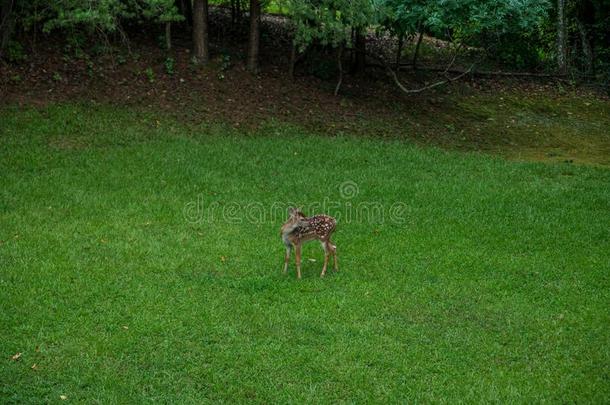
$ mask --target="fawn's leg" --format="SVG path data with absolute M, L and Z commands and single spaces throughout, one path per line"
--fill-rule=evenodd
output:
M 296 259 L 297 275 L 298 279 L 301 279 L 301 244 L 297 244 L 295 247 L 296 249 L 295 256 L 296 254 Z
M 286 250 L 285 257 L 284 268 L 283 272 L 285 273 L 287 272 L 290 256 L 291 251 L 291 247 L 287 245 Z
M 330 247 L 328 241 L 322 241 L 322 246 L 324 250 L 324 262 L 322 270 L 320 277 L 324 277 L 326 272 L 327 267 L 330 253 Z
M 334 270 L 336 271 L 340 270 L 338 268 L 337 258 L 337 254 L 336 249 L 337 251 L 336 245 L 333 244 L 329 241 L 330 248 L 333 255 L 334 265 Z

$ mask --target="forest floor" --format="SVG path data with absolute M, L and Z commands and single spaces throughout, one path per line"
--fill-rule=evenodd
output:
M 332 95 L 337 77 L 332 56 L 316 53 L 309 55 L 298 67 L 294 82 L 287 77 L 287 69 L 290 39 L 280 17 L 268 16 L 264 25 L 261 74 L 254 76 L 245 70 L 243 62 L 245 50 L 240 44 L 246 44 L 247 27 L 227 28 L 227 22 L 212 28 L 212 64 L 203 68 L 190 64 L 190 40 L 179 33 L 174 37 L 174 50 L 167 52 L 148 39 L 155 34 L 132 35 L 130 53 L 123 48 L 109 54 L 99 44 L 83 48 L 52 40 L 44 47 L 37 45 L 35 54 L 27 55 L 20 64 L 0 65 L 0 104 L 5 105 L 46 105 L 68 101 L 94 102 L 169 113 L 184 122 L 205 122 L 228 123 L 234 127 L 256 129 L 271 121 L 284 122 L 330 136 L 343 134 L 383 138 L 408 139 L 419 144 L 440 146 L 444 148 L 497 154 L 513 159 L 610 165 L 610 100 L 599 93 L 561 81 L 541 79 L 471 78 L 415 95 L 404 95 L 381 71 L 371 68 L 366 74 L 347 75 L 339 96 Z M 421 65 L 436 64 L 450 56 L 439 41 L 425 39 L 421 54 Z M 439 79 L 426 71 L 406 71 L 400 75 L 407 85 L 417 87 Z M 381 40 L 370 47 L 392 47 Z M 412 44 L 406 44 L 405 53 L 411 52 Z

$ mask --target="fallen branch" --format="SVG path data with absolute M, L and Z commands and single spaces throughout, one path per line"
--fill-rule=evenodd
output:
M 474 62 L 469 69 L 456 76 L 452 77 L 448 77 L 444 80 L 436 82 L 430 85 L 428 85 L 418 89 L 406 89 L 399 80 L 395 72 L 391 68 L 389 71 L 393 78 L 396 85 L 404 92 L 408 94 L 413 94 L 418 93 L 458 80 L 464 76 L 472 72 L 475 65 Z
M 458 80 L 464 76 L 472 72 L 476 62 L 472 64 L 468 70 L 461 72 L 455 77 L 448 77 L 444 80 L 436 82 L 432 84 L 416 89 L 407 89 L 400 81 L 397 74 L 381 57 L 376 56 L 369 53 L 368 56 L 378 61 L 385 68 L 392 78 L 394 82 L 404 93 L 409 94 L 414 94 L 422 92 L 445 84 Z M 451 73 L 446 69 L 442 69 L 444 74 Z
M 527 77 L 550 78 L 559 78 L 564 77 L 567 75 L 548 73 L 519 72 L 490 71 L 477 71 L 475 70 L 471 72 L 475 76 L 492 76 L 515 77 Z M 422 68 L 419 70 L 437 71 L 441 71 L 445 72 L 445 69 L 439 68 L 429 67 L 431 68 Z M 465 71 L 458 69 L 451 69 L 446 72 L 457 74 L 463 73 Z
M 467 72 L 473 76 L 491 76 L 514 77 L 523 77 L 546 78 L 563 78 L 567 76 L 565 74 L 549 73 L 518 72 L 490 71 L 481 71 L 472 69 L 474 70 Z M 448 69 L 444 67 L 428 67 L 419 65 L 417 68 L 418 71 L 424 71 L 439 72 L 457 74 L 465 73 L 466 71 L 459 69 Z M 381 68 L 385 69 L 385 65 L 377 63 L 367 64 L 367 67 Z M 412 63 L 401 63 L 400 68 L 412 67 Z

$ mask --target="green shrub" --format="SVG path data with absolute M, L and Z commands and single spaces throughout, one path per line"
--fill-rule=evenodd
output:
M 9 41 L 8 45 L 6 49 L 6 58 L 9 62 L 14 63 L 18 63 L 24 61 L 26 58 L 26 54 L 22 45 L 17 41 Z
M 149 83 L 154 83 L 155 79 L 155 75 L 153 69 L 150 67 L 149 67 L 144 70 L 145 77 L 146 76 Z
M 174 58 L 170 57 L 167 57 L 164 62 L 165 70 L 168 75 L 174 75 L 175 71 L 175 62 Z

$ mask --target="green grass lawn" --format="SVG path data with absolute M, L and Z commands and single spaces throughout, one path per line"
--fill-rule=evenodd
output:
M 273 122 L 254 132 L 240 132 L 217 125 L 184 125 L 162 115 L 101 106 L 61 105 L 35 109 L 4 108 L 0 117 L 0 403 L 10 402 L 71 402 L 92 403 L 237 401 L 276 402 L 455 402 L 606 402 L 610 396 L 610 171 L 606 168 L 573 165 L 513 162 L 484 155 L 418 147 L 405 141 L 321 136 Z M 288 276 L 281 273 L 284 250 L 278 233 L 289 201 L 306 207 L 329 200 L 329 214 L 340 216 L 335 238 L 341 271 L 319 279 L 323 253 L 317 242 L 305 246 L 303 280 L 296 280 L 292 263 Z M 350 215 L 364 203 L 378 203 L 385 216 Z M 349 181 L 357 185 L 357 194 L 347 200 L 339 187 Z M 389 213 L 395 203 L 403 203 L 399 219 Z M 200 203 L 202 215 L 193 215 L 194 202 Z M 274 203 L 282 208 L 275 216 L 269 212 Z

